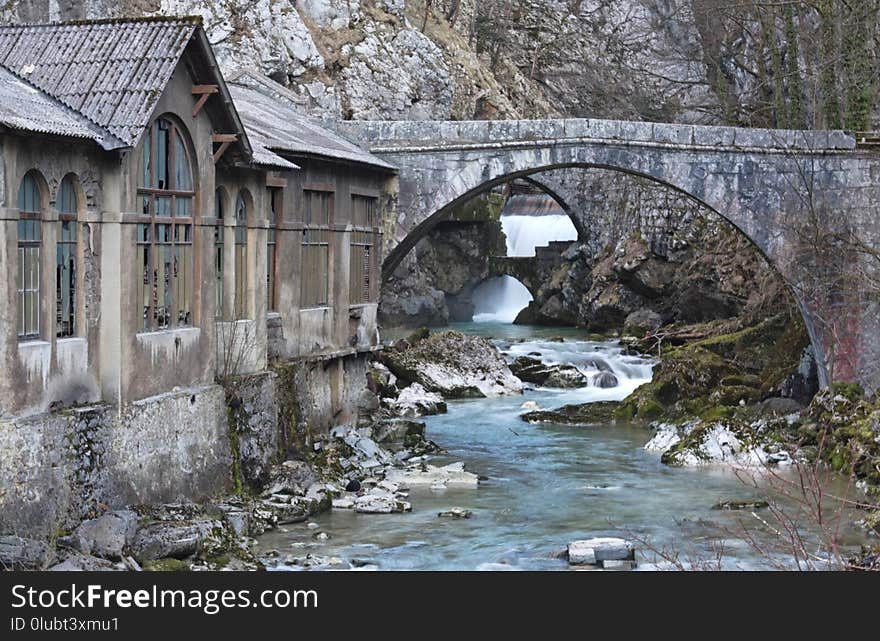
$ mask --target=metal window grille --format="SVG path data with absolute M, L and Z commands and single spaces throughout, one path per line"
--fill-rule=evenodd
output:
M 215 292 L 215 316 L 218 318 L 224 318 L 224 260 L 225 236 L 223 194 L 222 190 L 218 189 L 215 192 L 215 217 L 217 221 L 214 233 L 214 242 Z

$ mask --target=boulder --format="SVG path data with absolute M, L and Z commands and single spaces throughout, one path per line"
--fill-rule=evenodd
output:
M 441 395 L 427 390 L 419 383 L 412 383 L 401 391 L 396 399 L 388 399 L 387 404 L 390 410 L 396 415 L 406 417 L 416 417 L 439 414 L 447 411 L 446 403 Z
M 354 511 L 361 513 L 399 513 L 411 510 L 411 504 L 396 493 L 378 487 L 372 489 L 364 495 L 357 497 L 354 501 Z
M 386 472 L 386 480 L 396 483 L 402 487 L 430 487 L 434 486 L 451 487 L 477 487 L 479 480 L 478 475 L 465 471 L 463 463 L 455 463 L 441 467 L 429 465 L 422 466 L 418 465 L 402 470 L 397 468 L 391 469 Z
M 274 494 L 284 494 L 300 496 L 305 495 L 307 488 L 317 480 L 314 470 L 308 462 L 300 460 L 288 460 L 272 466 L 269 471 L 269 481 L 263 494 L 267 496 Z
M 573 541 L 568 546 L 568 560 L 570 565 L 596 565 L 604 567 L 607 562 L 610 568 L 619 566 L 617 562 L 628 562 L 630 567 L 635 560 L 635 551 L 632 543 L 624 539 L 612 537 L 598 537 L 589 539 Z
M 642 309 L 629 314 L 625 319 L 623 328 L 624 333 L 635 336 L 642 336 L 654 332 L 663 325 L 663 319 L 659 314 L 649 309 Z
M 585 387 L 590 384 L 588 378 L 574 366 L 566 364 L 546 364 L 536 358 L 528 356 L 521 356 L 514 360 L 510 367 L 512 373 L 522 381 L 546 387 L 567 388 Z
M 120 560 L 125 552 L 134 540 L 138 524 L 138 516 L 134 511 L 120 510 L 105 514 L 98 518 L 85 521 L 76 529 L 72 537 L 77 543 L 76 547 L 81 552 L 87 555 L 92 555 L 112 560 Z
M 444 511 L 438 513 L 438 517 L 446 518 L 463 519 L 470 518 L 472 515 L 472 511 L 464 508 L 454 507 Z
M 592 386 L 600 388 L 613 388 L 619 386 L 619 381 L 616 375 L 612 373 L 602 371 L 592 376 L 591 381 Z
M 373 428 L 374 440 L 378 443 L 401 443 L 408 437 L 414 436 L 424 438 L 426 426 L 423 422 L 401 419 L 383 421 Z
M 54 550 L 44 542 L 12 535 L 0 536 L 0 570 L 42 570 L 54 563 L 56 556 Z
M 227 548 L 226 535 L 222 522 L 215 520 L 200 520 L 198 521 L 164 522 L 151 523 L 139 530 L 132 546 L 132 554 L 137 561 L 142 563 L 167 557 L 181 559 L 200 553 L 210 554 Z
M 567 405 L 554 410 L 540 410 L 525 413 L 521 415 L 521 419 L 530 423 L 552 423 L 576 425 L 589 425 L 609 423 L 615 421 L 615 413 L 621 405 L 617 402 L 607 401 L 573 405 Z
M 445 398 L 491 397 L 522 393 L 522 382 L 514 376 L 504 359 L 494 345 L 484 338 L 453 331 L 447 331 L 432 335 L 414 345 L 405 344 L 401 349 L 388 349 L 382 352 L 382 360 L 399 379 L 407 384 L 418 383 L 427 391 L 438 393 Z

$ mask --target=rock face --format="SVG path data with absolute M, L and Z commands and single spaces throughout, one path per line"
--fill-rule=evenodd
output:
M 391 348 L 382 352 L 382 361 L 397 378 L 410 384 L 417 383 L 430 392 L 435 392 L 446 398 L 489 397 L 522 393 L 522 383 L 513 374 L 498 350 L 486 339 L 451 331 L 431 335 L 413 345 L 404 345 L 399 349 Z
M 471 292 L 490 276 L 490 257 L 505 254 L 506 248 L 498 217 L 502 203 L 497 195 L 490 194 L 467 203 L 450 215 L 452 219 L 441 222 L 419 241 L 390 277 L 383 282 L 379 312 L 379 322 L 384 326 L 442 326 L 451 321 L 469 321 L 473 318 L 474 305 Z
M 769 267 L 749 245 L 746 239 L 723 223 L 695 214 L 679 227 L 672 224 L 667 230 L 672 236 L 657 235 L 657 230 L 637 229 L 625 237 L 622 230 L 612 246 L 595 254 L 587 243 L 576 247 L 577 251 L 566 252 L 567 258 L 538 291 L 537 296 L 516 321 L 572 322 L 597 332 L 621 331 L 641 337 L 671 323 L 690 324 L 738 316 L 754 300 L 767 292 L 754 284 L 777 281 Z M 685 217 L 683 213 L 673 209 L 666 213 L 673 218 Z

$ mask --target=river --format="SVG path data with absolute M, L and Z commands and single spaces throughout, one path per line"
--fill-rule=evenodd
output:
M 412 512 L 386 515 L 362 514 L 337 509 L 313 518 L 314 525 L 287 525 L 261 538 L 260 549 L 277 549 L 281 557 L 307 553 L 335 557 L 377 569 L 436 570 L 513 569 L 530 570 L 568 569 L 567 562 L 552 558 L 552 552 L 579 538 L 608 535 L 636 538 L 642 569 L 669 564 L 656 550 L 674 550 L 685 563 L 695 558 L 712 559 L 720 541 L 724 545 L 723 567 L 750 569 L 768 566 L 768 556 L 734 536 L 742 523 L 758 524 L 750 511 L 735 512 L 711 509 L 719 501 L 760 498 L 757 490 L 748 488 L 731 470 L 719 467 L 675 468 L 662 465 L 658 455 L 642 449 L 651 433 L 643 427 L 620 424 L 596 427 L 577 427 L 548 424 L 528 424 L 520 419 L 523 402 L 531 401 L 546 409 L 570 403 L 621 399 L 650 378 L 652 363 L 644 358 L 624 355 L 616 343 L 583 341 L 580 331 L 481 323 L 455 327 L 460 330 L 492 336 L 510 357 L 539 351 L 544 362 L 571 362 L 589 371 L 598 360 L 608 364 L 622 382 L 612 389 L 586 388 L 571 390 L 530 389 L 523 396 L 454 401 L 446 414 L 425 418 L 428 437 L 449 451 L 438 462 L 464 461 L 468 469 L 489 478 L 476 489 L 423 490 L 411 492 Z M 455 506 L 473 511 L 469 519 L 438 518 L 438 513 Z M 314 532 L 327 532 L 329 540 L 315 541 Z M 275 569 L 290 569 L 282 563 Z

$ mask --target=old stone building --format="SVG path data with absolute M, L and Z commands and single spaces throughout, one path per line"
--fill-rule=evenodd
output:
M 381 214 L 395 181 L 392 166 L 300 116 L 285 88 L 251 71 L 224 81 L 198 18 L 157 18 L 0 27 L 0 279 L 0 368 L 0 527 L 28 531 L 51 528 L 82 512 L 87 501 L 134 502 L 196 498 L 228 488 L 231 446 L 224 390 L 216 381 L 251 373 L 250 392 L 269 429 L 247 448 L 257 470 L 277 447 L 270 426 L 277 419 L 275 362 L 296 363 L 303 394 L 300 419 L 316 430 L 352 419 L 368 353 L 379 343 L 376 326 Z

